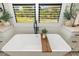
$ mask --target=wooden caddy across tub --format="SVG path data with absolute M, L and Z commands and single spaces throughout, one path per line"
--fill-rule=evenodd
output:
M 42 52 L 52 52 L 52 50 L 49 43 L 47 36 L 44 38 L 43 39 L 43 34 L 41 34 L 41 40 L 42 48 Z

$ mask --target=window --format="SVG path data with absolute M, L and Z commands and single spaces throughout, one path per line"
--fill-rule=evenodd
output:
M 39 22 L 42 23 L 49 23 L 58 22 L 60 14 L 61 8 L 61 4 L 39 4 Z
M 19 23 L 33 23 L 35 19 L 35 4 L 13 4 L 14 11 L 16 19 L 16 22 Z

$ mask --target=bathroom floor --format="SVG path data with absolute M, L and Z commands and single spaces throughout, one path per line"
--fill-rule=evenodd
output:
M 79 56 L 79 51 L 73 51 L 75 52 L 71 52 L 66 55 L 67 56 Z M 0 51 L 0 56 L 8 56 L 10 55 L 3 53 L 5 52 Z

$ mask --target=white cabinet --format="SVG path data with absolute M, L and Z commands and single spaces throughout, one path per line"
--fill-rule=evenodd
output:
M 69 43 L 73 51 L 79 51 L 79 35 L 72 32 L 72 34 L 73 34 L 69 40 Z
M 64 25 L 61 31 L 63 37 L 67 43 L 71 46 L 72 50 L 77 51 L 79 51 L 79 27 L 66 27 Z

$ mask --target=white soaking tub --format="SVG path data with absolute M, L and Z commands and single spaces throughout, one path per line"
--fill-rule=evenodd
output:
M 40 55 L 38 56 L 43 55 L 56 55 L 54 56 L 64 55 L 71 51 L 71 50 L 70 46 L 66 43 L 62 37 L 57 34 L 47 34 L 47 35 L 51 49 L 52 49 L 52 53 L 46 53 L 42 52 L 41 38 L 40 34 L 16 34 L 3 48 L 1 50 L 5 53 L 12 56 L 25 56 L 30 55 L 30 56 L 34 55 L 32 56 L 36 55 L 34 56 Z

